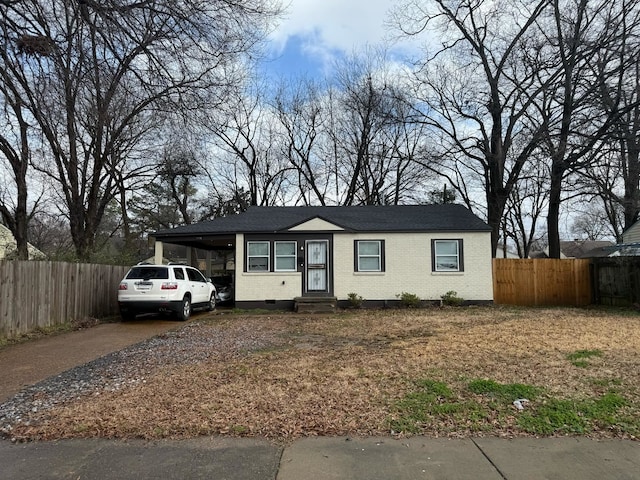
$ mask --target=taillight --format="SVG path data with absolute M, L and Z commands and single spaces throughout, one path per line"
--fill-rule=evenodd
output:
M 119 284 L 119 290 L 127 290 L 128 288 L 128 287 L 127 283 L 124 282 Z
M 178 289 L 178 283 L 176 282 L 164 282 L 163 284 L 162 282 L 161 289 L 164 290 L 174 290 Z

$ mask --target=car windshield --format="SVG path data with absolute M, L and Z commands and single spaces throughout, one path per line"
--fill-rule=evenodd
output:
M 156 279 L 168 279 L 168 269 L 165 267 L 145 267 L 141 266 L 139 267 L 133 267 L 127 276 L 127 279 L 141 279 L 145 280 Z

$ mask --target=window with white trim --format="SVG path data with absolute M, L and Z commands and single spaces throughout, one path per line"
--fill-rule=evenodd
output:
M 270 261 L 270 242 L 266 241 L 259 241 L 255 242 L 247 242 L 247 272 L 265 272 L 269 271 Z
M 274 246 L 275 252 L 274 251 L 275 263 L 275 271 L 296 271 L 297 255 L 297 245 L 295 241 L 276 241 Z
M 383 241 L 379 240 L 356 240 L 356 271 L 361 272 L 384 272 Z
M 458 272 L 463 271 L 462 254 L 462 240 L 455 239 L 453 240 L 432 240 L 433 262 L 433 271 L 438 272 Z

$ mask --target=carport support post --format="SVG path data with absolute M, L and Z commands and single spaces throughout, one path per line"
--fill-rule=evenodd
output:
M 196 261 L 195 248 L 188 246 L 186 249 L 186 257 L 187 265 L 198 268 L 198 266 Z
M 212 266 L 211 268 L 212 253 L 210 250 L 206 250 L 206 277 L 209 278 L 212 276 Z
M 160 241 L 155 240 L 155 246 L 154 263 L 157 265 L 161 265 L 163 260 L 163 243 Z

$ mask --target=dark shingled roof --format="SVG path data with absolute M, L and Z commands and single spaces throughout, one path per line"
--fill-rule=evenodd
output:
M 345 206 L 261 207 L 251 207 L 244 213 L 165 230 L 158 231 L 151 234 L 159 240 L 163 238 L 196 235 L 219 235 L 233 233 L 270 233 L 283 232 L 315 218 L 319 218 L 343 228 L 347 231 L 360 232 L 445 232 L 474 231 L 481 232 L 490 231 L 490 227 L 462 205 L 452 204 L 439 205 L 357 206 Z

